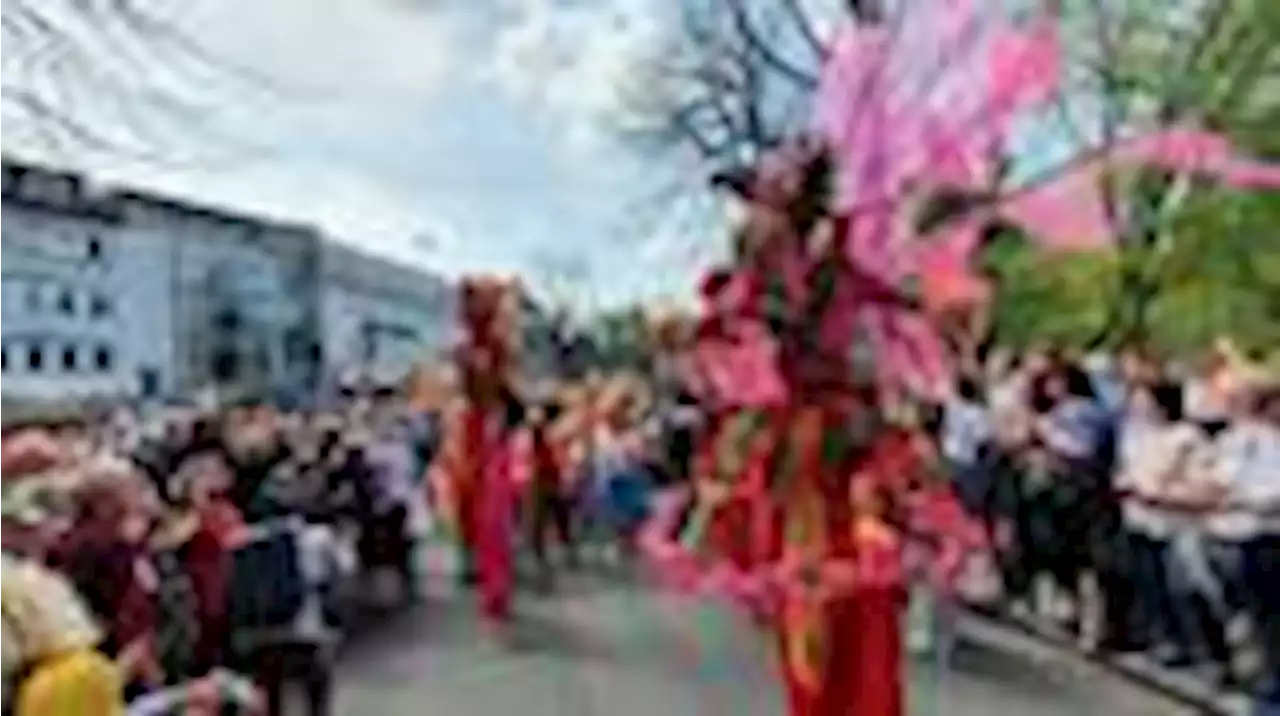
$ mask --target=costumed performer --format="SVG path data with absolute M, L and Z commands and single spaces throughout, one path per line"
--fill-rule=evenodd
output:
M 514 439 L 525 416 L 513 389 L 515 326 L 519 286 L 499 278 L 485 277 L 462 282 L 460 306 L 463 335 L 456 357 L 462 390 L 462 400 L 450 409 L 440 468 L 458 527 L 464 581 L 478 584 L 481 610 L 489 625 L 501 624 L 509 615 L 514 578 L 511 550 L 514 508 L 518 495 L 517 484 L 528 465 L 527 457 L 520 460 Z

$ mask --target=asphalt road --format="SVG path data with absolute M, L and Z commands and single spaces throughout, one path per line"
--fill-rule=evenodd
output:
M 629 585 L 625 580 L 588 574 L 561 583 L 554 597 L 522 597 L 518 624 L 505 647 L 480 636 L 469 596 L 455 591 L 444 577 L 433 577 L 431 593 L 423 605 L 368 626 L 345 649 L 339 665 L 336 714 L 344 716 L 781 716 L 781 700 L 762 638 L 750 626 L 718 610 Z M 1095 713 L 1110 716 L 1176 716 L 1186 711 L 1119 679 L 1005 632 L 975 625 L 951 672 L 942 678 L 925 666 L 910 670 L 911 716 L 1062 716 Z

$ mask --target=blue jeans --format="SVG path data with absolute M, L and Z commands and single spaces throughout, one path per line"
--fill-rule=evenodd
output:
M 1136 532 L 1130 538 L 1134 559 L 1138 595 L 1150 640 L 1170 644 L 1182 655 L 1189 656 L 1197 650 L 1197 627 L 1194 608 L 1188 597 L 1189 593 L 1184 580 L 1177 575 L 1176 565 L 1170 558 L 1171 547 L 1168 541 Z
M 958 497 L 968 513 L 975 516 L 986 516 L 988 509 L 988 505 L 990 489 L 990 472 L 981 459 L 973 462 L 953 462 L 950 466 L 953 483 Z
M 1280 709 L 1280 575 L 1275 571 L 1280 563 L 1280 535 L 1264 535 L 1241 544 L 1241 568 L 1242 582 L 1248 591 L 1248 598 L 1253 607 L 1258 632 L 1264 653 L 1264 673 L 1269 675 L 1269 683 L 1263 683 L 1262 701 Z
M 1209 544 L 1207 549 L 1210 562 L 1214 572 L 1221 583 L 1223 603 L 1232 614 L 1252 610 L 1251 600 L 1243 580 L 1243 549 L 1241 543 L 1215 540 Z

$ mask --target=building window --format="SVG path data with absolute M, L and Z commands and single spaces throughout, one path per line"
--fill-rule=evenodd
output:
M 8 351 L 7 346 L 0 347 L 0 371 L 7 372 L 8 370 Z
M 90 261 L 96 261 L 100 259 L 102 254 L 102 242 L 97 236 L 90 236 L 87 246 L 87 256 Z
M 101 372 L 109 372 L 112 368 L 113 358 L 112 353 L 110 348 L 106 346 L 99 346 L 95 352 L 95 367 Z
M 215 379 L 221 382 L 226 382 L 235 380 L 239 373 L 239 357 L 236 352 L 228 349 L 218 350 L 213 359 L 212 372 Z
M 76 370 L 77 366 L 77 352 L 74 346 L 68 346 L 63 349 L 62 356 L 62 366 L 65 371 L 72 372 Z
M 140 368 L 139 373 L 140 392 L 143 398 L 150 398 L 158 396 L 160 392 L 160 375 L 158 370 L 154 368 Z
M 29 349 L 28 356 L 28 367 L 33 372 L 38 372 L 42 370 L 43 366 L 43 346 L 38 342 L 32 344 Z
M 75 312 L 75 297 L 73 293 L 70 289 L 64 289 L 59 293 L 58 302 L 58 311 L 64 315 L 73 316 Z
M 112 307 L 109 297 L 99 294 L 94 294 L 91 299 L 90 308 L 90 315 L 94 318 L 102 318 L 110 315 Z
M 217 329 L 226 332 L 235 332 L 239 330 L 242 322 L 239 312 L 232 308 L 227 308 L 218 311 L 214 318 L 214 322 Z
M 25 302 L 26 308 L 29 313 L 40 313 L 42 306 L 41 286 L 37 284 L 27 285 L 25 292 Z

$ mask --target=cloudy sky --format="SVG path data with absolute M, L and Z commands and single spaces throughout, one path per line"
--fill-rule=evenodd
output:
M 689 283 L 690 267 L 722 239 L 685 215 L 708 215 L 707 199 L 663 200 L 681 176 L 693 180 L 679 156 L 645 157 L 610 131 L 617 83 L 662 29 L 673 0 L 200 0 L 168 18 L 221 58 L 271 79 L 272 92 L 257 92 L 252 84 L 189 68 L 178 72 L 179 52 L 138 53 L 154 81 L 209 109 L 199 121 L 167 118 L 135 97 L 131 110 L 161 115 L 151 132 L 179 137 L 171 146 L 198 150 L 199 157 L 164 166 L 134 163 L 118 156 L 78 156 L 71 160 L 98 176 L 248 210 L 316 222 L 338 237 L 393 256 L 455 273 L 480 267 L 577 274 L 606 302 L 677 292 Z M 109 103 L 89 98 L 80 101 L 94 123 L 111 124 Z M 106 20 L 78 30 L 86 38 L 129 34 Z M 39 154 L 37 146 L 20 134 L 5 132 L 5 150 Z M 72 6 L 76 0 L 47 0 Z

